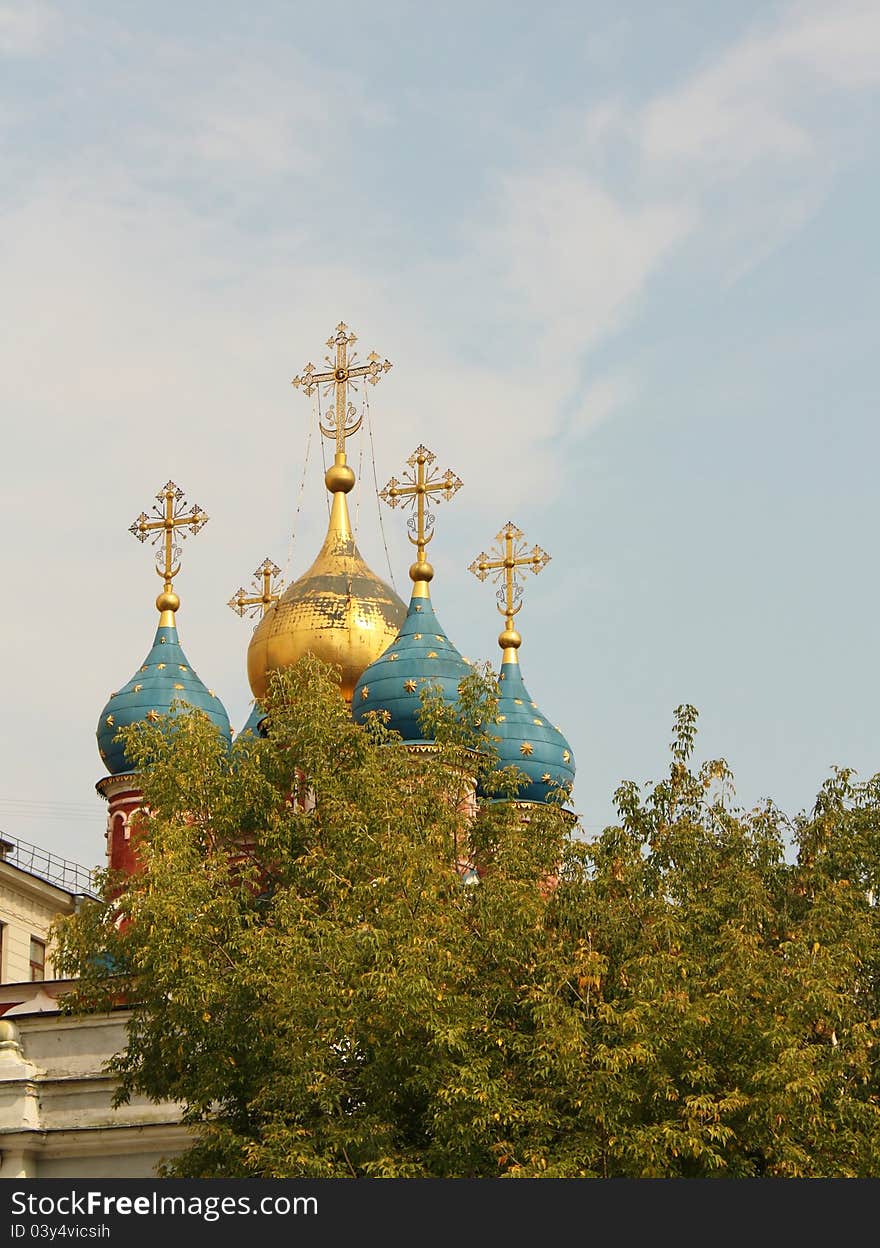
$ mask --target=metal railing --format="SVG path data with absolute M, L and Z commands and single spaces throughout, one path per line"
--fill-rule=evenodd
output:
M 0 860 L 74 894 L 97 895 L 92 871 L 78 863 L 61 857 L 45 849 L 15 837 L 0 834 Z

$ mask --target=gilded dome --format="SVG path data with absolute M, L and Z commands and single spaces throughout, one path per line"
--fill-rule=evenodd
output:
M 326 540 L 313 564 L 304 575 L 290 585 L 275 605 L 268 609 L 255 630 L 248 649 L 248 678 L 254 696 L 259 702 L 266 694 L 268 672 L 288 667 L 308 653 L 342 669 L 342 692 L 349 703 L 361 674 L 395 639 L 406 614 L 406 607 L 396 593 L 368 568 L 358 549 L 351 530 L 345 494 L 354 484 L 354 473 L 343 476 L 336 465 L 327 472 L 327 485 L 334 495 Z

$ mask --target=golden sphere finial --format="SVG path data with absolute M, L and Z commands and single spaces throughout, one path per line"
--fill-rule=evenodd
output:
M 522 639 L 518 631 L 512 628 L 506 628 L 499 634 L 498 643 L 502 649 L 519 649 Z
M 426 560 L 414 562 L 409 569 L 409 577 L 414 583 L 425 582 L 430 582 L 434 576 L 434 569 L 432 564 Z
M 157 610 L 161 613 L 166 611 L 175 612 L 179 609 L 180 601 L 178 595 L 169 588 L 164 590 L 157 596 L 156 603 Z
M 0 1046 L 10 1046 L 19 1047 L 19 1042 L 17 1030 L 14 1023 L 10 1020 L 0 1019 Z
M 353 488 L 356 480 L 354 471 L 346 464 L 335 463 L 327 469 L 325 476 L 325 484 L 328 491 L 332 493 L 349 493 Z

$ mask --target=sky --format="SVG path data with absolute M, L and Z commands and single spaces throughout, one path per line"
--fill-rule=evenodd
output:
M 455 501 L 436 510 L 434 605 L 448 635 L 469 659 L 498 658 L 493 591 L 466 570 L 509 518 L 553 558 L 526 586 L 520 658 L 531 696 L 570 739 L 578 767 L 574 801 L 588 834 L 612 821 L 617 784 L 661 778 L 676 705 L 700 709 L 699 757 L 726 757 L 746 809 L 771 796 L 791 815 L 810 806 L 831 765 L 880 770 L 876 629 L 877 421 L 880 9 L 875 3 L 576 3 L 316 4 L 0 0 L 0 545 L 5 604 L 0 625 L 0 830 L 90 866 L 103 859 L 104 806 L 93 790 L 103 773 L 93 733 L 104 702 L 142 663 L 156 626 L 153 559 L 126 530 L 170 477 L 212 518 L 184 547 L 178 626 L 189 659 L 240 728 L 250 710 L 245 658 L 251 628 L 224 605 L 267 554 L 293 579 L 312 563 L 327 520 L 313 404 L 289 385 L 342 319 L 395 367 L 370 394 L 372 441 L 363 430 L 348 446 L 360 483 L 350 500 L 364 558 L 406 597 L 410 551 L 398 511 L 379 516 L 371 466 L 381 487 L 421 442 L 465 481 Z

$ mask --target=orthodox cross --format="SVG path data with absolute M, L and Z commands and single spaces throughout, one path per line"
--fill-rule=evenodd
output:
M 356 391 L 360 379 L 364 378 L 374 386 L 393 366 L 387 358 L 383 361 L 376 352 L 371 352 L 365 364 L 358 364 L 356 354 L 349 355 L 349 348 L 358 340 L 343 322 L 326 344 L 335 354 L 335 358 L 328 354 L 325 359 L 329 371 L 317 372 L 311 361 L 292 382 L 294 387 L 303 389 L 309 397 L 317 387 L 323 387 L 323 393 L 328 395 L 335 389 L 335 408 L 327 423 L 319 422 L 321 431 L 328 438 L 335 437 L 337 455 L 345 453 L 345 440 L 360 428 L 362 416 L 357 415 L 354 406 L 349 400 L 349 386 Z
M 509 521 L 496 537 L 496 546 L 492 553 L 495 557 L 481 552 L 468 569 L 483 582 L 491 573 L 496 584 L 503 582 L 496 592 L 497 608 L 506 619 L 506 634 L 513 634 L 513 618 L 522 606 L 522 570 L 528 568 L 537 575 L 550 560 L 550 555 L 536 545 L 529 552 L 522 531 Z M 515 643 L 502 643 L 519 645 L 518 639 Z
M 411 471 L 405 472 L 403 483 L 393 476 L 380 493 L 380 497 L 394 509 L 400 504 L 414 508 L 407 522 L 409 540 L 417 546 L 417 562 L 414 567 L 428 567 L 424 550 L 434 535 L 434 517 L 430 509 L 431 496 L 440 496 L 448 502 L 462 485 L 460 478 L 449 469 L 444 474 L 432 467 L 437 457 L 421 444 L 406 461 Z M 413 576 L 413 580 L 430 579 Z
M 169 481 L 156 496 L 156 502 L 151 509 L 156 519 L 142 512 L 128 530 L 142 543 L 149 538 L 154 545 L 160 543 L 156 555 L 156 571 L 163 580 L 165 596 L 171 594 L 173 578 L 180 572 L 181 547 L 175 539 L 179 530 L 183 538 L 188 533 L 197 534 L 208 520 L 208 516 L 198 505 L 194 505 L 187 511 L 183 493 L 173 481 Z
M 263 616 L 272 603 L 278 600 L 284 586 L 275 579 L 280 576 L 281 569 L 267 557 L 253 574 L 252 584 L 255 590 L 254 594 L 248 595 L 244 588 L 240 587 L 229 601 L 228 605 L 243 618 L 246 614 L 252 617 L 259 611 Z

